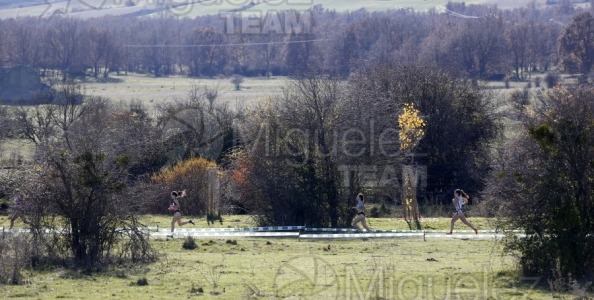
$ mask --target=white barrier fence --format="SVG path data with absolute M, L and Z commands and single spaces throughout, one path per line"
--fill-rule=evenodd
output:
M 308 228 L 304 226 L 273 226 L 269 227 L 224 228 L 176 228 L 172 234 L 169 228 L 151 227 L 144 227 L 143 231 L 155 238 L 184 238 L 188 237 L 203 238 L 250 238 L 257 237 L 280 238 L 319 239 L 346 239 L 369 238 L 410 238 L 435 239 L 501 239 L 505 237 L 506 233 L 494 230 L 482 230 L 477 234 L 470 230 L 458 230 L 448 236 L 444 230 L 376 230 L 371 232 L 359 231 L 349 228 Z M 15 229 L 9 230 L 3 227 L 0 232 L 3 234 L 17 234 L 28 233 L 29 229 Z M 520 231 L 507 231 L 507 234 L 512 234 L 519 237 L 526 236 Z

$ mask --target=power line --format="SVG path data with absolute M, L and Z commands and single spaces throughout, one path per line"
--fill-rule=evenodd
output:
M 217 44 L 194 44 L 182 45 L 178 44 L 168 45 L 159 45 L 137 44 L 132 44 L 124 45 L 124 47 L 129 48 L 191 48 L 214 47 L 224 47 L 247 46 L 267 45 L 280 44 L 303 43 L 310 42 L 314 42 L 327 41 L 331 39 L 312 39 L 310 40 L 284 41 L 274 42 L 264 42 L 242 43 L 237 43 L 223 44 L 225 43 Z
M 446 9 L 446 12 L 453 16 L 461 18 L 470 19 L 477 19 L 481 18 L 481 17 L 466 15 L 465 15 L 451 11 L 451 10 Z
M 482 17 L 466 15 L 455 12 L 450 10 L 443 6 L 437 6 L 436 8 L 443 11 L 443 12 L 453 16 L 455 17 L 467 19 L 478 19 Z

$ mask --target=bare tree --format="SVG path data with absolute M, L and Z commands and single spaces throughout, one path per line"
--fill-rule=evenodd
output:
M 41 46 L 34 39 L 34 35 L 38 29 L 29 24 L 25 24 L 21 22 L 19 22 L 13 26 L 17 27 L 16 28 L 12 35 L 15 43 L 15 49 L 18 63 L 22 65 L 32 65 L 34 62 L 34 53 L 36 49 Z
M 222 67 L 224 66 L 226 58 L 226 49 L 223 47 L 227 39 L 224 34 L 211 27 L 192 30 L 192 32 L 187 35 L 185 42 L 188 45 L 185 49 L 186 64 L 190 67 L 190 72 L 191 76 L 213 76 L 218 73 L 222 73 Z
M 511 52 L 511 59 L 515 73 L 516 78 L 520 79 L 524 79 L 524 75 L 523 71 L 526 69 L 529 57 L 529 48 L 530 42 L 529 38 L 530 28 L 531 24 L 527 23 L 520 23 L 518 24 L 514 24 L 506 28 L 505 36 L 508 47 Z
M 7 108 L 8 107 L 0 106 L 0 141 L 2 140 L 9 135 L 10 135 L 11 129 L 13 126 L 14 120 L 10 120 L 13 119 L 9 113 L 9 112 Z
M 501 59 L 505 43 L 502 34 L 502 19 L 494 16 L 488 16 L 490 17 L 478 19 L 472 19 L 464 21 L 463 26 L 458 28 L 457 34 L 449 47 L 453 60 L 453 64 L 459 64 L 464 67 L 466 74 L 475 79 L 482 78 L 491 73 L 499 71 L 501 67 Z M 453 69 L 457 66 L 451 66 Z
M 227 135 L 231 134 L 233 114 L 226 104 L 215 103 L 218 92 L 217 88 L 194 86 L 185 97 L 175 98 L 169 103 L 159 105 L 159 126 L 165 130 L 166 137 L 170 147 L 172 161 L 177 161 L 193 157 L 202 156 L 215 161 L 223 151 L 224 140 Z
M 46 105 L 35 110 L 24 110 L 20 112 L 24 128 L 28 128 L 27 136 L 39 145 L 35 163 L 40 167 L 20 186 L 28 192 L 28 212 L 36 239 L 47 244 L 47 249 L 56 249 L 56 240 L 65 244 L 77 264 L 91 271 L 100 266 L 104 259 L 110 259 L 115 252 L 123 251 L 116 256 L 128 257 L 134 260 L 154 259 L 154 254 L 137 218 L 139 210 L 136 196 L 127 188 L 131 169 L 143 161 L 145 152 L 138 149 L 150 149 L 155 139 L 150 123 L 137 114 L 118 110 L 102 98 L 87 99 L 84 104 L 74 104 L 79 95 L 74 88 L 71 94 L 57 99 L 55 104 Z M 40 249 L 38 255 L 52 255 L 58 253 L 46 253 Z M 47 234 L 47 229 L 52 229 L 50 236 L 57 238 L 53 241 Z
M 82 48 L 85 44 L 81 21 L 76 19 L 60 19 L 62 18 L 56 20 L 53 26 L 49 27 L 45 33 L 49 54 L 51 55 L 52 61 L 55 67 L 62 71 L 62 80 L 66 81 L 70 73 L 74 72 L 74 68 L 82 63 Z
M 91 64 L 93 68 L 93 76 L 98 77 L 101 72 L 101 68 L 104 68 L 104 77 L 107 77 L 107 71 L 109 67 L 109 63 L 113 60 L 114 50 L 115 47 L 113 42 L 113 38 L 107 30 L 103 29 L 99 29 L 95 27 L 91 27 L 88 31 L 89 43 L 90 43 L 88 56 Z
M 236 74 L 235 74 L 231 76 L 230 82 L 234 85 L 235 89 L 235 90 L 239 91 L 241 89 L 241 85 L 244 81 L 244 80 L 243 76 Z
M 530 113 L 518 113 L 521 129 L 516 138 L 512 138 L 502 149 L 497 157 L 493 172 L 489 178 L 485 193 L 489 200 L 489 205 L 493 207 L 501 219 L 501 226 L 507 229 L 521 229 L 527 234 L 525 238 L 507 240 L 508 248 L 518 251 L 522 268 L 525 274 L 531 276 L 537 275 L 552 279 L 564 280 L 568 278 L 579 280 L 589 280 L 594 262 L 594 244 L 590 236 L 594 228 L 593 218 L 594 212 L 594 185 L 592 181 L 594 154 L 594 125 L 594 94 L 591 87 L 574 87 L 541 95 Z
M 591 70 L 594 63 L 594 19 L 588 11 L 575 17 L 570 25 L 565 30 L 560 40 L 560 53 L 562 60 L 562 64 L 569 72 L 579 72 L 581 75 L 581 82 L 587 82 L 588 74 Z
M 295 80 L 288 84 L 282 96 L 249 112 L 241 130 L 245 152 L 239 156 L 239 166 L 244 169 L 245 181 L 242 192 L 244 204 L 260 217 L 260 224 L 303 224 L 325 226 L 344 226 L 350 223 L 348 216 L 348 204 L 339 190 L 336 141 L 338 132 L 339 107 L 342 91 L 339 81 L 320 77 L 313 75 L 308 75 Z

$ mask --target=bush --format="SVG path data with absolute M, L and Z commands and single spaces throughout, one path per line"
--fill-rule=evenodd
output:
M 190 236 L 188 237 L 187 237 L 182 246 L 183 249 L 189 250 L 193 250 L 197 248 L 198 247 L 196 243 L 194 238 Z
M 30 263 L 32 258 L 31 253 L 31 240 L 26 235 L 18 235 L 14 236 L 10 235 L 0 235 L 0 284 L 21 284 L 24 282 L 22 274 L 23 269 Z
M 548 73 L 545 77 L 544 81 L 545 80 L 547 88 L 552 88 L 558 85 L 560 80 L 559 74 L 553 73 Z
M 382 202 L 382 203 L 380 207 L 380 213 L 382 217 L 384 217 L 390 214 L 391 213 L 390 209 L 386 206 L 385 202 Z
M 530 95 L 529 91 L 526 87 L 525 89 L 513 91 L 510 96 L 510 101 L 517 107 L 522 107 L 530 104 Z
M 375 207 L 372 207 L 369 211 L 369 217 L 375 218 L 379 218 L 380 216 L 380 212 L 378 208 L 374 206 Z
M 0 211 L 2 211 L 8 209 L 9 206 L 7 201 L 4 199 L 0 199 Z
M 150 211 L 163 212 L 167 207 L 167 203 L 163 203 L 162 199 L 165 197 L 169 198 L 170 191 L 175 190 L 188 189 L 187 196 L 181 199 L 182 213 L 189 215 L 200 215 L 207 211 L 207 199 L 209 199 L 208 190 L 210 182 L 209 179 L 217 176 L 210 176 L 212 172 L 216 172 L 216 163 L 212 161 L 202 158 L 191 158 L 160 172 L 152 177 L 153 189 L 153 194 L 161 194 L 164 196 L 153 200 L 151 207 L 155 207 Z
M 235 89 L 239 91 L 241 88 L 241 84 L 243 83 L 244 79 L 241 75 L 235 74 L 233 75 L 232 75 L 230 80 L 233 85 L 234 85 Z
M 138 279 L 136 283 L 137 286 L 147 286 L 148 284 L 148 280 L 144 277 L 139 279 Z
M 535 77 L 534 81 L 535 85 L 535 87 L 539 88 L 541 86 L 542 78 L 540 77 Z
M 500 210 L 499 215 L 502 219 L 501 225 L 506 229 L 519 229 L 526 233 L 526 238 L 507 239 L 507 246 L 519 253 L 522 270 L 526 276 L 543 276 L 547 279 L 556 278 L 566 278 L 570 275 L 577 280 L 591 280 L 594 267 L 594 239 L 590 236 L 594 230 L 594 221 L 592 217 L 594 186 L 594 151 L 590 145 L 594 144 L 594 92 L 591 87 L 573 87 L 551 91 L 539 99 L 545 109 L 537 110 L 531 115 L 524 115 L 519 121 L 523 122 L 527 130 L 518 132 L 518 136 L 505 145 L 505 153 L 500 154 L 502 159 L 497 165 L 493 165 L 493 172 L 484 193 L 490 197 Z
M 195 287 L 193 284 L 191 290 L 190 288 L 190 293 L 198 295 L 200 295 L 204 294 L 204 290 L 203 287 Z

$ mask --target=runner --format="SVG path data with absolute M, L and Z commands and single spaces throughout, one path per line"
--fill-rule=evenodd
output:
M 450 231 L 445 234 L 452 234 L 454 227 L 455 223 L 459 218 L 462 222 L 468 226 L 473 229 L 475 234 L 479 234 L 477 228 L 467 221 L 462 209 L 463 205 L 467 204 L 469 197 L 464 191 L 460 189 L 456 189 L 454 192 L 454 197 L 452 200 L 453 204 L 455 207 L 456 211 L 453 216 L 451 220 L 451 226 Z
M 25 224 L 29 224 L 28 223 L 25 217 L 25 210 L 23 202 L 24 195 L 23 194 L 19 189 L 15 189 L 14 194 L 14 196 L 12 202 L 11 210 L 10 225 L 9 229 L 12 229 L 16 220 L 20 218 Z
M 357 213 L 353 220 L 352 225 L 353 227 L 359 231 L 361 231 L 361 229 L 358 225 L 359 221 L 360 222 L 367 232 L 371 232 L 373 230 L 367 226 L 365 213 L 364 198 L 362 193 L 359 193 L 356 198 L 357 202 L 357 205 L 353 208 L 357 210 Z
M 172 201 L 168 209 L 174 213 L 173 218 L 171 224 L 171 233 L 170 237 L 173 237 L 174 229 L 175 229 L 175 225 L 176 221 L 179 226 L 182 226 L 189 223 L 193 225 L 195 225 L 195 223 L 191 219 L 185 222 L 180 221 L 182 217 L 181 212 L 181 207 L 178 199 L 186 196 L 186 190 L 184 190 L 180 192 L 176 191 L 172 191 L 171 193 L 171 197 Z

